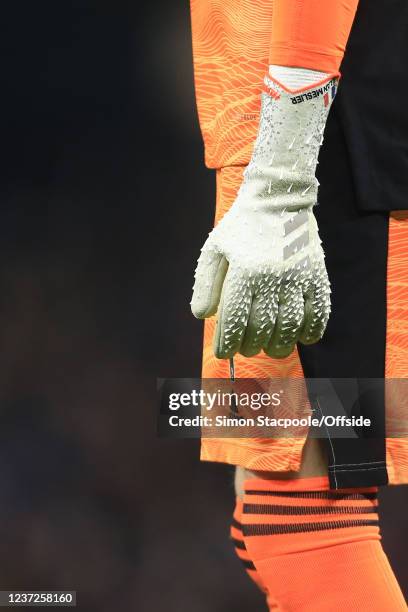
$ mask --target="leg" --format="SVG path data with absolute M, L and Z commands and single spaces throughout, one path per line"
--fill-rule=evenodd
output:
M 265 594 L 268 607 L 268 609 L 276 612 L 280 610 L 278 603 L 268 591 L 257 571 L 256 568 L 247 551 L 242 532 L 242 525 L 241 521 L 242 517 L 243 504 L 241 500 L 237 498 L 230 532 L 230 536 L 234 544 L 235 551 L 238 557 L 242 562 L 247 573 L 261 591 Z
M 327 476 L 289 480 L 250 479 L 244 485 L 242 528 L 246 549 L 263 583 L 284 611 L 329 612 L 344 609 L 361 612 L 406 611 L 407 607 L 400 589 L 381 545 L 377 512 L 378 508 L 376 487 L 355 489 L 330 490 Z
M 327 466 L 326 445 L 319 439 L 309 437 L 306 441 L 303 448 L 301 466 L 299 472 L 265 472 L 251 471 L 237 465 L 235 476 L 235 491 L 238 498 L 243 499 L 243 485 L 246 479 L 252 478 L 275 479 L 294 479 L 308 477 L 327 475 Z

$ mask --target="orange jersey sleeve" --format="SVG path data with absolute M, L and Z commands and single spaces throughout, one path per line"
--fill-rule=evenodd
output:
M 199 119 L 205 147 L 205 164 L 211 168 L 246 165 L 249 161 L 257 132 L 261 90 L 263 78 L 270 63 L 297 66 L 330 72 L 338 71 L 354 16 L 358 0 L 329 0 L 322 2 L 315 0 L 213 0 L 190 0 L 191 14 L 195 88 Z
M 338 72 L 344 53 L 359 0 L 327 0 L 323 2 L 319 0 L 272 0 L 272 11 L 271 34 L 269 53 L 269 64 L 301 67 L 333 73 Z

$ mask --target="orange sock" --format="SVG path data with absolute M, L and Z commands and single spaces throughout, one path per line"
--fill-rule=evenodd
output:
M 408 610 L 398 584 L 381 545 L 378 518 L 377 488 L 330 490 L 327 476 L 292 480 L 251 479 L 246 480 L 241 519 L 245 559 L 251 561 L 256 570 L 257 579 L 272 598 L 270 610 L 313 612 L 332 612 L 345 609 L 355 612 L 399 612 Z M 235 538 L 240 532 L 234 531 Z
M 247 552 L 242 533 L 242 526 L 241 521 L 243 506 L 243 501 L 237 498 L 230 531 L 230 535 L 234 545 L 237 556 L 242 561 L 246 571 L 251 579 L 252 579 L 261 591 L 265 593 L 268 605 L 270 610 L 279 610 L 277 603 L 274 601 L 272 596 L 268 593 L 266 588 L 257 572 L 255 567 Z
M 235 551 L 238 557 L 242 562 L 250 578 L 254 581 L 261 591 L 265 592 L 264 585 L 257 574 L 256 569 L 253 563 L 250 559 L 247 552 L 245 544 L 243 540 L 241 520 L 242 515 L 243 501 L 237 498 L 230 531 L 230 535 L 234 545 Z

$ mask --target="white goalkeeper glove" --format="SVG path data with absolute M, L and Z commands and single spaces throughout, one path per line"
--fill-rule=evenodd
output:
M 229 358 L 238 352 L 250 357 L 263 350 L 271 357 L 283 358 L 290 354 L 298 341 L 308 345 L 317 342 L 323 335 L 330 314 L 330 287 L 316 221 L 312 209 L 317 199 L 318 182 L 315 176 L 318 155 L 328 114 L 337 86 L 337 78 L 329 77 L 324 81 L 294 94 L 269 77 L 265 77 L 258 133 L 251 160 L 244 173 L 244 180 L 233 205 L 209 235 L 198 260 L 191 308 L 196 318 L 205 318 L 219 312 L 214 340 L 214 354 L 220 358 Z

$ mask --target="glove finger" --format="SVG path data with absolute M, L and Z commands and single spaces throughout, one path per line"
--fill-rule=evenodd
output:
M 227 272 L 222 290 L 213 345 L 214 353 L 217 358 L 229 358 L 239 351 L 247 324 L 252 300 L 252 293 L 250 287 L 250 283 L 230 267 Z
M 195 280 L 191 305 L 192 312 L 195 317 L 201 319 L 211 316 L 216 313 L 220 301 L 221 291 L 228 268 L 228 263 L 223 254 L 218 251 L 207 241 L 203 248 L 199 258 L 195 274 Z
M 286 357 L 292 353 L 294 349 L 303 323 L 304 313 L 304 304 L 303 293 L 301 287 L 291 283 L 282 288 L 279 297 L 279 307 L 275 327 L 269 343 L 264 350 L 269 356 L 277 358 L 282 358 Z
M 250 357 L 256 355 L 267 345 L 273 332 L 277 313 L 277 286 L 276 281 L 272 287 L 268 286 L 262 293 L 258 293 L 253 299 L 247 325 L 241 345 L 240 352 L 243 356 Z
M 322 267 L 311 288 L 305 295 L 305 313 L 304 322 L 299 337 L 299 342 L 306 345 L 318 342 L 322 337 L 326 328 L 330 312 L 330 285 L 325 268 Z

